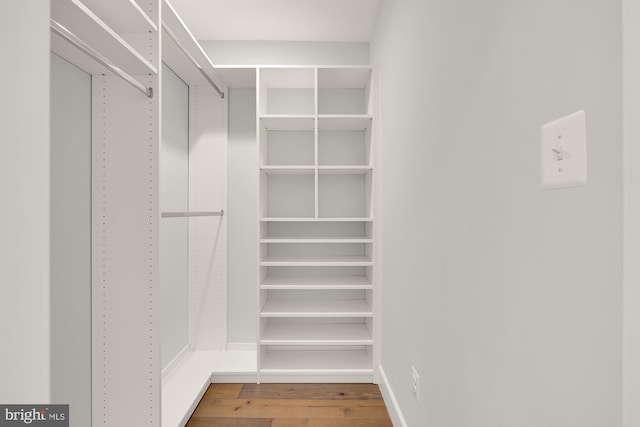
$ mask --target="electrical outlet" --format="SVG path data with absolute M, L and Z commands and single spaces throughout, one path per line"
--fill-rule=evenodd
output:
M 411 367 L 412 381 L 412 392 L 417 402 L 420 403 L 420 377 L 415 367 L 413 366 Z

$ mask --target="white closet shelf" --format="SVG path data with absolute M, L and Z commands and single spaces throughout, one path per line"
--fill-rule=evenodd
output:
M 79 0 L 53 0 L 51 6 L 51 17 L 57 22 L 100 53 L 113 62 L 125 72 L 132 75 L 155 75 L 159 70 L 141 54 L 130 45 L 116 32 Z M 52 50 L 64 58 L 80 66 L 89 63 L 96 63 L 84 54 L 64 41 L 61 47 L 59 40 L 52 44 Z M 95 67 L 86 66 L 85 70 L 94 74 Z M 105 70 L 101 65 L 98 69 Z
M 261 243 L 373 243 L 373 239 L 365 236 L 322 236 L 310 237 L 265 237 L 260 240 Z
M 279 324 L 268 324 L 265 329 L 261 337 L 260 344 L 263 345 L 373 345 L 373 340 L 370 333 L 365 324 L 361 323 L 337 324 Z
M 373 313 L 371 308 L 365 299 L 270 299 L 265 304 L 260 313 L 260 317 L 372 317 Z
M 138 4 L 135 0 L 81 0 L 88 8 L 102 19 L 113 29 L 119 33 L 129 33 L 154 32 L 158 30 L 158 27 L 142 8 Z
M 337 175 L 350 174 L 363 175 L 372 172 L 373 168 L 370 166 L 351 166 L 347 165 L 345 166 L 319 166 L 318 169 L 320 175 Z
M 306 130 L 311 131 L 315 129 L 315 115 L 260 115 L 260 125 L 267 130 L 294 131 Z
M 322 218 L 308 217 L 263 217 L 260 222 L 372 222 L 374 218 L 368 217 L 326 217 Z
M 305 350 L 268 350 L 261 362 L 261 372 L 268 373 L 326 373 L 330 372 L 341 373 L 360 373 L 367 374 L 373 372 L 371 355 L 365 350 L 315 350 L 311 351 Z
M 261 285 L 261 289 L 266 290 L 368 290 L 373 289 L 372 284 L 368 278 L 364 276 L 324 276 L 282 277 L 267 276 Z
M 267 174 L 281 175 L 285 174 L 296 175 L 302 174 L 306 175 L 315 173 L 315 166 L 264 166 L 259 169 L 263 172 Z
M 308 257 L 274 257 L 266 256 L 261 262 L 261 266 L 315 266 L 319 267 L 324 266 L 349 266 L 353 267 L 362 266 L 373 266 L 372 260 L 364 256 L 330 256 Z
M 210 86 L 210 82 L 201 74 L 196 65 L 191 62 L 173 39 L 171 33 L 176 37 L 179 42 L 202 70 L 215 84 L 220 90 L 224 91 L 225 86 L 224 81 L 216 70 L 201 46 L 170 4 L 166 0 L 162 0 L 162 13 L 163 27 L 168 27 L 163 30 L 162 39 L 163 59 L 189 86 L 202 86 L 206 87 Z
M 318 116 L 318 129 L 321 131 L 361 131 L 372 128 L 372 115 L 352 115 L 346 114 L 342 115 L 328 114 L 322 114 Z

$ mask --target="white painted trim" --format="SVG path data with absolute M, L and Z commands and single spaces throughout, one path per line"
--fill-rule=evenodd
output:
M 640 261 L 640 184 L 636 178 L 640 170 L 640 151 L 636 148 L 640 137 L 640 6 L 637 0 L 623 0 L 622 20 L 623 24 L 623 53 L 624 151 L 623 157 L 624 161 L 624 202 L 623 309 L 623 330 L 622 415 L 624 427 L 636 427 L 640 425 L 640 352 Z
M 260 68 L 267 69 L 314 69 L 318 68 L 327 69 L 373 69 L 372 65 L 365 64 L 343 65 L 298 65 L 258 64 L 240 64 L 236 65 L 232 64 L 222 64 L 220 65 L 215 65 L 215 68 L 224 69 L 256 69 Z
M 382 366 L 381 364 L 378 367 L 380 382 L 379 386 L 386 406 L 387 408 L 394 427 L 408 427 L 397 400 Z
M 257 351 L 257 344 L 255 343 L 227 343 L 226 347 L 227 351 Z
M 162 378 L 163 382 L 182 361 L 189 352 L 190 348 L 187 344 L 162 370 Z
M 225 353 L 214 351 L 189 351 L 163 383 L 162 390 L 162 427 L 183 427 L 188 421 L 210 384 L 211 373 L 222 358 Z
M 215 373 L 215 372 L 211 375 L 210 382 L 213 384 L 217 383 L 222 384 L 236 384 L 257 383 L 257 372 L 249 373 Z
M 374 265 L 373 270 L 374 298 L 374 318 L 373 337 L 374 341 L 373 352 L 373 366 L 380 366 L 382 358 L 382 348 L 383 344 L 382 327 L 383 312 L 382 307 L 383 288 L 382 283 L 382 270 L 383 266 L 382 251 L 384 240 L 383 226 L 381 221 L 383 210 L 381 185 L 383 176 L 382 165 L 383 160 L 382 151 L 382 107 L 381 72 L 383 68 L 376 64 L 372 64 L 373 70 L 370 85 L 370 103 L 373 102 L 373 117 L 375 117 L 371 139 L 371 150 L 373 150 L 373 168 L 375 172 L 373 215 L 376 220 L 373 224 L 373 236 L 376 243 L 373 247 L 373 255 Z M 374 370 L 374 383 L 379 384 L 383 381 L 380 374 L 381 369 Z

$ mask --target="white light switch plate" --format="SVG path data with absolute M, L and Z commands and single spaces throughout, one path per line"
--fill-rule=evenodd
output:
M 570 115 L 546 124 L 542 126 L 541 137 L 542 181 L 544 189 L 555 189 L 580 186 L 585 185 L 587 180 L 586 130 L 586 116 L 584 111 L 579 111 Z

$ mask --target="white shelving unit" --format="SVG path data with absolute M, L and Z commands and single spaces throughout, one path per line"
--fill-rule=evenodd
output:
M 160 0 L 141 3 L 131 0 L 52 0 L 50 9 L 51 51 L 91 75 L 91 125 L 92 199 L 91 296 L 91 393 L 92 406 L 89 417 L 77 420 L 82 425 L 136 425 L 161 426 L 161 372 L 160 333 L 161 329 L 159 271 L 159 155 L 161 124 L 160 103 Z
M 260 258 L 258 364 L 259 380 L 263 382 L 292 381 L 329 381 L 372 382 L 375 315 L 373 310 L 374 284 L 372 193 L 373 160 L 371 133 L 373 120 L 370 96 L 371 66 L 346 66 L 342 67 L 280 67 L 258 68 L 257 103 L 260 185 Z
M 223 377 L 255 372 L 255 352 L 226 352 L 226 250 L 226 217 L 222 215 L 189 218 L 163 217 L 160 175 L 171 168 L 160 161 L 164 140 L 171 137 L 170 122 L 182 113 L 187 114 L 193 126 L 181 128 L 189 142 L 189 187 L 192 193 L 183 209 L 198 213 L 226 210 L 226 149 L 227 97 L 223 96 L 226 86 L 203 50 L 167 0 L 50 0 L 51 51 L 91 75 L 92 153 L 92 205 L 91 296 L 91 411 L 78 422 L 83 425 L 138 425 L 174 427 L 185 424 L 212 379 L 212 374 Z M 169 246 L 171 235 L 160 230 L 162 224 L 190 221 L 188 259 L 189 279 L 164 276 L 159 264 L 168 265 L 159 254 Z M 172 110 L 160 103 L 171 99 L 168 74 L 168 68 L 189 87 L 188 101 Z M 172 300 L 160 284 L 179 282 L 184 300 Z M 177 310 L 166 310 L 165 302 L 179 307 L 183 301 L 189 301 Z M 213 274 L 198 274 L 199 269 L 212 269 Z M 188 105 L 188 112 L 179 109 Z

